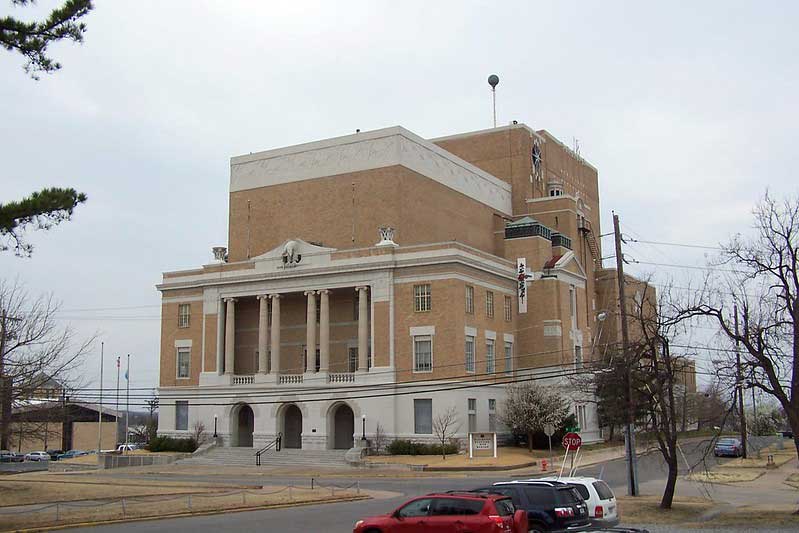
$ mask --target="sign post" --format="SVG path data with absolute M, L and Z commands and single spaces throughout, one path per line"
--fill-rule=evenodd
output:
M 570 476 L 574 471 L 574 462 L 577 454 L 582 444 L 581 438 L 579 434 L 574 432 L 569 432 L 564 435 L 562 440 L 562 444 L 565 449 L 568 456 L 569 451 L 575 450 L 575 454 L 572 458 L 572 462 L 570 470 Z M 562 473 L 562 467 L 561 470 Z
M 549 450 L 550 464 L 554 464 L 552 450 L 552 436 L 555 432 L 555 428 L 552 423 L 545 424 L 543 429 L 544 433 L 548 436 L 549 446 Z

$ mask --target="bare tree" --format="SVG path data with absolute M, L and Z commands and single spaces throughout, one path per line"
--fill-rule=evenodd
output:
M 528 435 L 528 448 L 532 451 L 533 434 L 537 431 L 541 431 L 547 423 L 559 427 L 569 414 L 569 407 L 564 397 L 555 388 L 545 388 L 530 382 L 507 385 L 506 398 L 498 414 L 500 421 L 508 428 L 515 433 Z
M 208 433 L 204 424 L 202 421 L 196 421 L 193 426 L 191 436 L 194 440 L 198 448 L 208 440 Z
M 444 412 L 436 416 L 432 425 L 433 431 L 441 445 L 442 458 L 446 460 L 446 445 L 455 435 L 461 425 L 457 414 L 457 410 L 453 405 Z
M 6 282 L 0 279 L 0 448 L 8 448 L 12 405 L 17 404 L 36 397 L 37 393 L 53 378 L 66 390 L 75 384 L 77 377 L 73 372 L 92 347 L 95 337 L 84 340 L 76 340 L 72 329 L 58 325 L 56 315 L 59 306 L 51 296 L 32 297 L 19 282 Z
M 381 424 L 378 422 L 373 436 L 372 443 L 374 453 L 378 455 L 381 454 L 383 449 L 385 445 L 386 439 L 385 431 Z
M 707 278 L 703 289 L 694 303 L 683 310 L 685 316 L 709 318 L 718 328 L 720 335 L 732 345 L 739 345 L 746 373 L 742 378 L 778 401 L 785 411 L 794 436 L 794 443 L 799 457 L 799 196 L 777 201 L 767 193 L 753 210 L 755 234 L 748 238 L 738 235 L 722 248 L 720 264 Z M 728 368 L 735 368 L 734 352 L 728 351 Z

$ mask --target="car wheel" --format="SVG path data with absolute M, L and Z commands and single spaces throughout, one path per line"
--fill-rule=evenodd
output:
M 528 533 L 544 533 L 548 530 L 545 527 L 540 524 L 536 523 L 528 525 Z

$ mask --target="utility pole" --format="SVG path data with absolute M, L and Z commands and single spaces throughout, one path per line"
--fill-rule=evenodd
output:
M 101 342 L 100 372 L 100 384 L 98 418 L 98 440 L 97 451 L 98 457 L 101 452 L 102 448 L 102 427 L 103 405 L 103 380 L 104 342 Z
M 736 341 L 736 363 L 737 375 L 736 392 L 738 396 L 740 422 L 742 451 L 742 457 L 747 459 L 747 436 L 746 419 L 744 409 L 743 384 L 738 335 L 739 337 L 737 303 L 734 306 L 734 322 Z
M 127 354 L 127 367 L 125 376 L 126 380 L 126 405 L 125 428 L 125 453 L 128 453 L 129 436 L 129 390 L 130 378 L 129 374 L 130 366 L 130 354 Z
M 613 213 L 618 290 L 622 340 L 622 351 L 624 359 L 627 364 L 627 388 L 628 418 L 625 433 L 625 450 L 628 469 L 627 477 L 628 487 L 628 496 L 639 496 L 638 484 L 637 461 L 634 430 L 635 416 L 632 382 L 632 363 L 629 352 L 629 334 L 627 318 L 623 264 L 622 241 L 618 215 Z

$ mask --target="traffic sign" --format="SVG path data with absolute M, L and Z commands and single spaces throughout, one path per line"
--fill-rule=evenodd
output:
M 580 447 L 582 443 L 581 438 L 579 434 L 572 432 L 570 432 L 564 435 L 562 442 L 563 447 L 570 451 L 576 450 Z
M 548 423 L 544 425 L 543 430 L 546 435 L 550 437 L 554 434 L 555 430 L 555 428 L 553 424 Z

